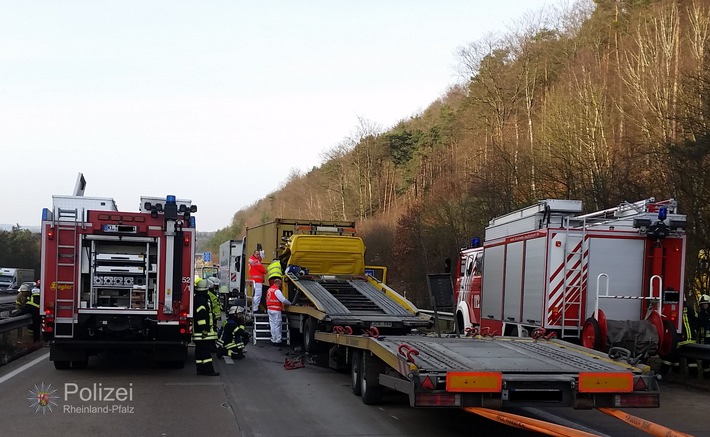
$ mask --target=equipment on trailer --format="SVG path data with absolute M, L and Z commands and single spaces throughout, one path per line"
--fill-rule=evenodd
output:
M 460 252 L 455 289 L 457 302 L 456 315 L 461 332 L 476 326 L 501 335 L 528 336 L 538 327 L 553 332 L 563 339 L 580 340 L 584 346 L 600 350 L 613 346 L 620 346 L 632 350 L 635 355 L 672 354 L 680 332 L 684 294 L 685 240 L 686 217 L 678 212 L 675 199 L 660 201 L 650 198 L 588 214 L 582 214 L 582 201 L 549 199 L 491 220 L 485 231 L 484 247 L 469 247 Z

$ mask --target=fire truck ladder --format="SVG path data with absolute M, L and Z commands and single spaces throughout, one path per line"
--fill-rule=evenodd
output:
M 77 228 L 79 224 L 79 211 L 75 209 L 64 209 L 58 208 L 55 217 L 55 222 L 57 245 L 55 303 L 55 330 L 54 337 L 59 338 L 74 338 L 74 316 L 76 308 L 77 251 L 76 247 L 77 237 Z
M 584 318 L 582 311 L 582 302 L 587 264 L 587 259 L 584 255 L 586 231 L 586 221 L 583 221 L 581 226 L 571 226 L 569 217 L 565 217 L 565 239 L 563 269 L 563 290 L 561 338 L 579 338 Z

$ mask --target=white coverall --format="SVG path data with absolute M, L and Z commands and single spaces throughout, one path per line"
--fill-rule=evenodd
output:
M 282 312 L 277 310 L 269 309 L 267 311 L 269 318 L 271 338 L 271 342 L 274 344 L 280 344 L 282 340 Z M 285 298 L 281 290 L 276 288 L 274 293 L 277 299 L 283 304 L 287 305 L 291 305 L 291 302 Z M 268 293 L 267 298 L 268 300 Z

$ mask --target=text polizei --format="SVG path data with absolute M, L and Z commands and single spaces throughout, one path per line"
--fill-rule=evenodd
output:
M 75 383 L 64 383 L 64 401 L 68 401 L 75 396 L 78 396 L 81 401 L 86 402 L 90 401 L 97 402 L 129 402 L 133 400 L 133 388 L 130 382 L 128 387 L 105 387 L 100 383 L 94 383 L 89 387 L 81 387 Z

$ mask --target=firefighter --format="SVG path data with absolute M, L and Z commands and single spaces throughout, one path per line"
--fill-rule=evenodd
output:
M 15 311 L 20 310 L 24 306 L 31 294 L 29 286 L 23 283 L 19 288 L 16 298 L 15 305 Z
M 275 253 L 273 261 L 268 265 L 267 272 L 267 276 L 270 286 L 272 286 L 274 281 L 276 278 L 281 279 L 283 275 L 281 261 L 278 257 L 276 253 Z
M 208 279 L 209 286 L 208 293 L 212 306 L 212 311 L 214 316 L 215 326 L 215 332 L 217 329 L 218 325 L 221 320 L 222 316 L 222 309 L 221 304 L 219 301 L 219 290 L 220 282 L 218 278 L 212 277 Z
M 217 338 L 211 302 L 207 292 L 209 285 L 207 280 L 202 279 L 197 282 L 195 287 L 194 300 L 193 339 L 195 346 L 195 352 L 196 370 L 198 375 L 215 376 L 219 376 L 219 373 L 214 370 L 211 351 L 214 347 L 214 343 Z
M 679 347 L 688 344 L 692 344 L 697 342 L 698 332 L 698 316 L 691 302 L 686 300 L 683 310 L 682 323 L 682 336 L 677 345 Z M 675 353 L 668 357 L 661 357 L 661 372 L 662 376 L 671 370 L 678 372 L 680 365 L 680 357 Z M 697 376 L 698 370 L 697 360 L 689 360 L 687 365 L 690 376 Z
M 266 299 L 266 303 L 269 319 L 271 338 L 271 343 L 274 345 L 281 345 L 282 339 L 282 311 L 284 305 L 291 305 L 291 302 L 285 298 L 281 290 L 282 280 L 278 278 L 276 278 L 273 285 L 267 290 Z
M 702 344 L 710 344 L 710 295 L 703 294 L 698 301 L 698 342 Z M 704 378 L 710 378 L 710 360 L 702 360 L 702 370 Z
M 217 343 L 217 357 L 226 356 L 235 359 L 244 359 L 245 346 L 249 341 L 250 337 L 245 328 L 244 307 L 233 306 L 228 310 L 227 319 L 221 330 L 221 334 Z
M 41 320 L 39 312 L 40 304 L 40 289 L 36 287 L 32 289 L 30 297 L 25 302 L 20 309 L 12 314 L 13 318 L 19 316 L 26 314 L 31 314 L 32 322 L 31 328 L 28 328 L 28 333 L 33 336 L 33 342 L 38 343 L 40 340 L 40 330 Z M 24 287 L 29 288 L 25 284 L 20 288 Z
M 695 277 L 693 283 L 693 294 L 696 301 L 699 301 L 703 294 L 710 293 L 710 279 L 709 275 L 710 271 L 710 259 L 705 249 L 701 249 L 698 253 L 698 264 Z
M 253 281 L 254 286 L 253 287 L 252 312 L 256 314 L 259 310 L 259 306 L 261 302 L 263 282 L 264 282 L 264 275 L 267 273 L 262 261 L 261 251 L 255 249 L 248 261 L 249 267 L 249 280 Z

